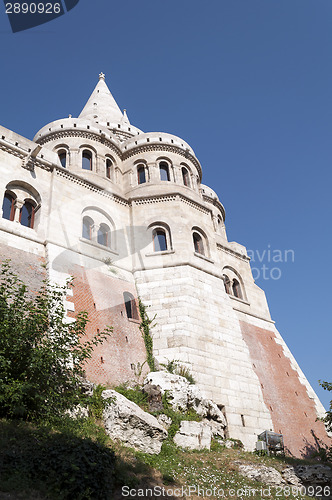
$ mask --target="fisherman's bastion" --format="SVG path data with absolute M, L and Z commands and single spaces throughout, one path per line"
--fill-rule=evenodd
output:
M 64 285 L 69 277 L 74 276 L 74 287 L 68 291 L 66 306 L 68 319 L 83 309 L 89 313 L 88 336 L 110 325 L 114 328 L 112 335 L 96 349 L 86 371 L 88 380 L 112 386 L 135 379 L 139 365 L 146 371 L 146 352 L 139 325 L 138 296 L 146 307 L 150 319 L 155 317 L 153 329 L 154 357 L 159 364 L 175 359 L 190 370 L 199 388 L 222 409 L 226 417 L 229 436 L 242 441 L 247 449 L 253 449 L 259 433 L 268 429 L 283 434 L 286 448 L 293 455 L 300 456 L 318 440 L 328 442 L 324 424 L 316 419 L 326 412 L 271 319 L 264 291 L 255 284 L 245 246 L 227 239 L 224 208 L 214 190 L 202 183 L 202 167 L 191 146 L 180 138 L 168 133 L 142 131 L 130 123 L 126 113 L 120 110 L 101 73 L 97 84 L 78 118 L 70 116 L 44 125 L 31 140 L 0 126 L 0 194 L 3 200 L 0 222 L 0 242 L 2 259 L 10 258 L 15 271 L 33 288 L 47 275 L 53 282 Z

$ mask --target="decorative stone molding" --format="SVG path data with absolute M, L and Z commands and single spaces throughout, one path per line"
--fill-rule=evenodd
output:
M 119 204 L 124 206 L 128 206 L 128 201 L 121 197 L 113 194 L 89 181 L 78 176 L 71 172 L 66 171 L 57 167 L 55 169 L 57 175 L 65 178 L 91 191 L 99 194 L 114 201 Z
M 114 152 L 121 158 L 122 154 L 120 148 L 109 139 L 101 135 L 103 134 L 98 134 L 91 131 L 74 130 L 70 129 L 68 130 L 59 131 L 55 132 L 51 132 L 46 136 L 39 138 L 41 139 L 36 139 L 36 142 L 43 145 L 50 141 L 55 140 L 63 139 L 69 137 L 77 137 L 81 138 L 95 141 L 101 143 L 106 146 Z
M 219 243 L 217 243 L 217 249 L 226 253 L 233 255 L 238 258 L 239 258 L 244 261 L 248 262 L 250 261 L 250 257 L 247 256 L 229 248 Z
M 202 169 L 200 164 L 196 157 L 194 156 L 186 149 L 185 150 L 175 145 L 173 146 L 164 143 L 156 144 L 150 143 L 149 145 L 141 144 L 123 152 L 123 158 L 124 160 L 141 153 L 149 152 L 154 151 L 165 151 L 174 153 L 182 156 L 190 160 L 194 164 L 198 171 L 201 179 L 202 177 Z M 123 147 L 126 149 L 126 146 Z

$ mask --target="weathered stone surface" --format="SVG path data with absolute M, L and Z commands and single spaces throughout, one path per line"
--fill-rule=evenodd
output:
M 160 424 L 161 424 L 167 431 L 172 423 L 172 419 L 166 415 L 164 414 L 160 414 L 162 415 L 158 415 L 157 419 Z
M 218 443 L 219 443 L 224 446 L 228 449 L 233 448 L 235 446 L 235 442 L 231 440 L 227 439 L 218 439 Z
M 183 448 L 200 450 L 203 449 L 210 449 L 212 436 L 211 429 L 209 424 L 203 422 L 187 421 L 182 421 L 181 425 L 179 430 L 174 437 L 174 441 L 176 445 Z
M 156 454 L 160 452 L 163 440 L 167 438 L 168 433 L 155 417 L 145 412 L 137 405 L 126 398 L 122 395 L 113 390 L 107 390 L 102 393 L 102 397 L 110 401 L 103 413 L 103 418 L 107 434 L 113 439 L 119 439 L 122 443 L 126 445 L 147 453 Z
M 224 438 L 225 434 L 225 427 L 223 423 L 217 422 L 213 420 L 208 420 L 211 430 L 213 436 Z
M 148 398 L 149 410 L 151 412 L 158 412 L 163 410 L 162 398 L 162 394 L 160 388 L 158 386 L 150 384 L 146 384 L 144 387 L 143 391 L 147 394 Z
M 201 417 L 214 420 L 226 427 L 226 421 L 222 412 L 215 403 L 205 398 L 197 386 L 189 383 L 184 377 L 166 372 L 150 372 L 147 376 L 144 382 L 144 388 L 149 385 L 159 386 L 161 393 L 163 394 L 167 391 L 170 398 L 170 402 L 174 410 L 179 410 L 186 411 L 191 408 L 195 410 Z
M 332 470 L 329 466 L 321 464 L 315 465 L 299 465 L 294 467 L 294 472 L 297 477 L 305 484 L 312 484 L 310 485 L 319 484 L 332 484 Z
M 303 484 L 295 472 L 294 467 L 292 466 L 290 466 L 288 467 L 282 471 L 282 475 L 288 484 L 299 487 L 303 486 Z
M 96 386 L 97 385 L 87 379 L 81 378 L 80 385 L 81 383 L 81 389 L 82 393 L 87 395 L 88 396 L 92 396 L 94 391 L 94 389 Z
M 261 465 L 255 465 L 251 464 L 247 465 L 243 464 L 239 464 L 239 473 L 249 479 L 258 481 L 268 485 L 274 486 L 279 485 L 286 484 L 286 482 L 281 475 L 276 469 L 272 467 L 268 467 Z

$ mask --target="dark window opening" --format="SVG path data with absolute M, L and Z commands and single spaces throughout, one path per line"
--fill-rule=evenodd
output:
M 3 208 L 2 206 L 3 213 L 2 217 L 8 220 L 12 221 L 14 220 L 15 210 L 15 201 L 14 197 L 9 194 L 5 194 L 3 202 Z
M 83 218 L 82 237 L 89 240 L 93 239 L 92 238 L 92 230 L 94 222 L 93 221 L 90 217 L 86 216 Z
M 227 275 L 224 275 L 224 284 L 225 290 L 227 294 L 231 294 L 231 284 L 230 280 Z
M 29 202 L 25 202 L 23 206 L 20 211 L 20 216 L 19 220 L 22 225 L 26 227 L 33 228 L 34 222 L 34 211 L 35 213 L 34 206 Z
M 197 233 L 193 233 L 193 239 L 195 252 L 200 254 L 203 255 L 204 255 L 204 251 L 203 240 L 201 236 Z
M 82 154 L 82 169 L 88 170 L 92 170 L 92 155 L 90 151 L 86 150 L 84 150 Z
M 101 223 L 99 229 L 98 228 L 97 238 L 97 242 L 102 245 L 105 246 L 110 246 L 110 231 L 109 227 L 105 224 Z
M 245 427 L 245 422 L 244 415 L 241 415 L 241 418 L 242 426 Z
M 112 165 L 112 161 L 109 159 L 107 159 L 106 162 L 106 177 L 109 179 L 111 179 Z
M 183 183 L 185 186 L 189 186 L 190 185 L 189 178 L 189 173 L 187 169 L 183 167 L 182 170 L 182 175 Z
M 156 252 L 162 251 L 166 251 L 167 249 L 167 242 L 166 235 L 165 231 L 161 229 L 158 229 L 153 232 L 153 236 L 154 250 Z
M 159 166 L 160 172 L 160 179 L 163 181 L 170 181 L 169 171 L 169 167 L 167 163 L 163 162 L 161 162 Z
M 140 166 L 139 168 L 138 166 L 137 172 L 138 180 L 138 184 L 141 184 L 146 183 L 146 179 L 145 168 L 144 166 Z
M 60 152 L 58 155 L 60 162 L 61 166 L 64 168 L 66 168 L 67 156 L 66 152 L 62 151 L 64 152 Z
M 138 315 L 136 303 L 135 299 L 132 294 L 128 292 L 124 292 L 123 296 L 126 310 L 127 317 L 130 319 L 138 319 Z
M 242 299 L 242 295 L 241 288 L 239 282 L 235 279 L 234 278 L 232 287 L 234 296 L 238 298 Z

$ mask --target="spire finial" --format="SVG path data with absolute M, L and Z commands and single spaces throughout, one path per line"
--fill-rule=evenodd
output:
M 99 75 L 99 80 L 105 80 L 105 75 L 102 71 Z

